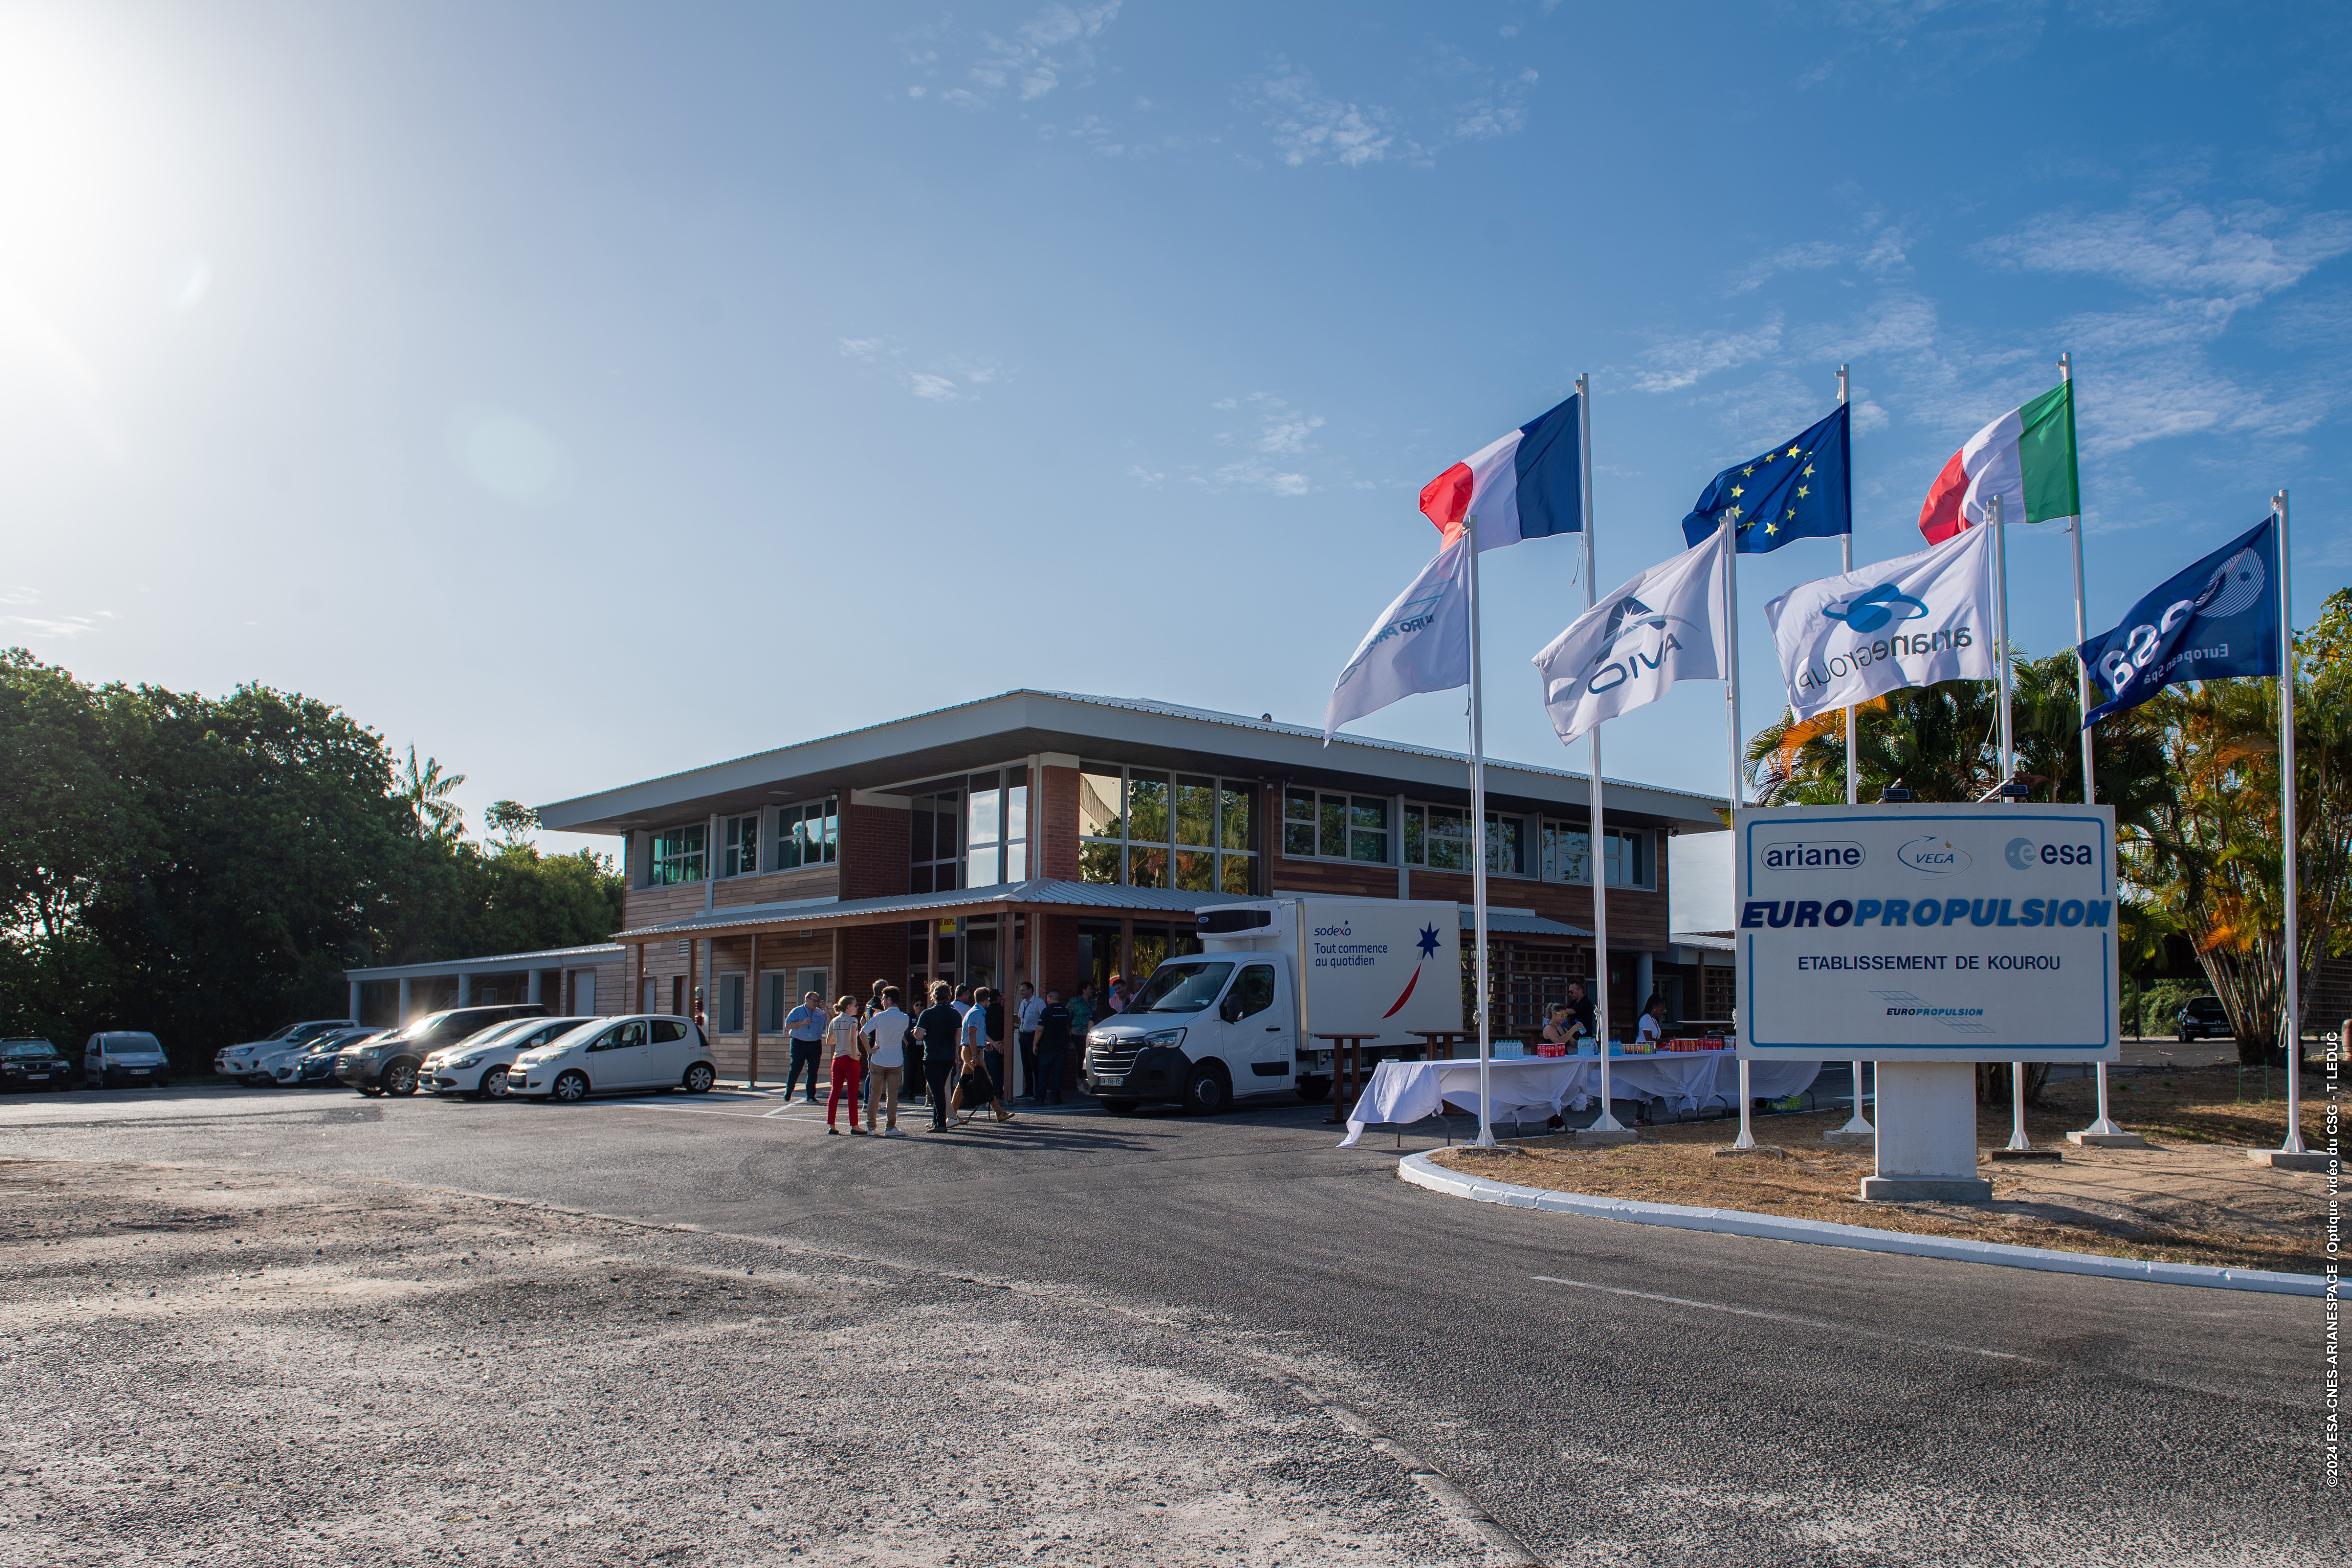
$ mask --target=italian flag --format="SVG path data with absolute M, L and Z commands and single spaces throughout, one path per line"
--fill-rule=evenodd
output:
M 1931 487 L 1919 518 L 1920 530 L 1929 543 L 1938 543 L 1990 517 L 1993 496 L 2001 496 L 2004 521 L 2032 523 L 2074 520 L 2079 513 L 2079 487 L 2071 380 L 1991 422 L 1949 458 Z

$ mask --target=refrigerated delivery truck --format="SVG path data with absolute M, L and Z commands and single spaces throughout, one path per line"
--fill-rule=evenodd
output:
M 1218 1111 L 1240 1096 L 1292 1091 L 1312 1101 L 1329 1090 L 1332 1051 L 1312 1036 L 1342 1033 L 1377 1036 L 1376 1045 L 1420 1045 L 1412 1031 L 1463 1028 L 1459 909 L 1451 901 L 1272 899 L 1209 907 L 1197 913 L 1202 952 L 1164 961 L 1150 974 L 1128 1008 L 1103 1019 L 1087 1035 L 1084 1062 L 1086 1086 L 1108 1110 L 1128 1111 L 1145 1102 L 1176 1102 L 1196 1114 Z

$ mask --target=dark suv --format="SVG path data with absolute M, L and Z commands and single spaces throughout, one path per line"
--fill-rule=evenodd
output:
M 49 1040 L 38 1037 L 0 1039 L 0 1090 L 61 1090 L 74 1088 L 76 1078 L 71 1063 Z
M 336 1056 L 334 1077 L 365 1095 L 407 1096 L 415 1093 L 421 1063 L 433 1050 L 454 1044 L 489 1026 L 513 1018 L 545 1016 L 548 1010 L 543 1005 L 533 1003 L 451 1009 L 426 1015 L 399 1030 L 358 1041 Z
M 2183 1043 L 2207 1038 L 2230 1037 L 2232 1032 L 2224 1007 L 2217 996 L 2205 995 L 2189 998 L 2176 1015 L 2177 1038 Z

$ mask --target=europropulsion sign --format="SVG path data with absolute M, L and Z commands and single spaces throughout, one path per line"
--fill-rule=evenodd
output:
M 1735 814 L 1736 925 L 1740 1053 L 1753 1058 L 1805 1059 L 1859 1056 L 1879 1060 L 2088 1061 L 2118 1059 L 2117 945 L 2113 811 L 2110 806 L 1911 805 L 1746 808 Z

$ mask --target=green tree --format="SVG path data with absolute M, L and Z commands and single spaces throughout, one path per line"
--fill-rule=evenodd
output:
M 536 812 L 513 799 L 501 799 L 493 803 L 485 814 L 485 826 L 496 835 L 499 846 L 509 849 L 524 844 L 529 835 L 540 826 Z
M 434 837 L 454 841 L 466 834 L 462 811 L 454 799 L 455 790 L 467 781 L 465 774 L 446 774 L 437 760 L 427 757 L 421 766 L 413 742 L 408 749 L 405 763 L 399 775 L 398 793 L 413 811 L 419 828 Z

